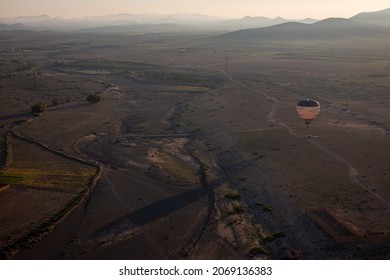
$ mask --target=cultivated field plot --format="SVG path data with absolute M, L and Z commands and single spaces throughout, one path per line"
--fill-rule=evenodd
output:
M 87 192 L 97 171 L 97 168 L 52 152 L 41 146 L 9 134 L 8 139 L 8 166 L 0 174 L 0 183 L 11 186 L 0 193 L 0 220 L 2 226 L 0 230 L 0 247 L 3 254 L 11 252 L 21 246 L 27 246 L 35 243 L 42 233 L 46 232 L 68 212 Z

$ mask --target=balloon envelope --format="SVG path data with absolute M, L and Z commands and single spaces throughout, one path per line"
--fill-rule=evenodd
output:
M 297 113 L 298 113 L 300 117 L 304 120 L 307 125 L 319 114 L 320 110 L 320 104 L 318 101 L 311 99 L 306 99 L 298 102 L 296 106 Z

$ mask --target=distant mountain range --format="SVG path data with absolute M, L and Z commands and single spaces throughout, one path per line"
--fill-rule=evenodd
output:
M 217 40 L 227 41 L 270 40 L 296 40 L 300 39 L 319 40 L 334 40 L 348 36 L 350 37 L 379 38 L 390 38 L 390 28 L 356 21 L 351 19 L 337 18 L 329 18 L 324 20 L 309 24 L 294 22 L 289 22 L 267 27 L 242 30 L 226 33 L 217 37 Z
M 305 32 L 300 35 L 305 36 L 311 32 L 328 32 L 323 29 L 329 28 L 333 24 L 341 24 L 343 29 L 363 28 L 365 30 L 370 30 L 370 25 L 390 28 L 390 8 L 377 12 L 361 13 L 354 16 L 349 19 L 332 19 L 320 21 L 313 19 L 296 20 L 292 21 L 280 17 L 274 18 L 260 17 L 248 17 L 224 20 L 216 17 L 194 14 L 181 14 L 167 15 L 145 14 L 121 14 L 89 17 L 73 19 L 67 19 L 60 17 L 51 17 L 47 15 L 15 17 L 16 18 L 0 18 L 0 30 L 25 30 L 40 31 L 44 30 L 55 31 L 102 32 L 132 33 L 167 32 L 227 32 L 238 31 L 241 35 L 235 32 L 232 36 L 243 36 L 252 32 L 258 32 L 266 34 L 274 32 L 281 34 L 284 32 L 289 36 L 288 32 L 297 29 L 296 32 Z M 271 27 L 273 28 L 253 31 L 245 31 L 248 29 L 258 29 Z M 302 28 L 307 30 L 301 31 Z M 319 25 L 315 25 L 317 21 Z

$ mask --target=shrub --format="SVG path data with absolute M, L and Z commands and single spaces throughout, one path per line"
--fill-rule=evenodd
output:
M 278 232 L 272 233 L 262 238 L 265 241 L 270 241 L 268 242 L 275 240 L 277 238 L 287 237 L 285 233 L 281 231 L 276 231 Z
M 243 205 L 238 205 L 234 207 L 234 210 L 236 214 L 241 214 L 247 211 L 247 208 Z
M 88 101 L 92 103 L 96 103 L 101 101 L 101 95 L 97 93 L 90 93 L 87 97 L 87 101 Z
M 45 111 L 46 107 L 46 104 L 42 102 L 40 102 L 36 104 L 31 107 L 31 112 L 34 114 L 39 114 Z
M 236 192 L 233 191 L 228 193 L 224 196 L 231 199 L 240 199 L 241 197 L 239 193 L 237 192 Z
M 266 255 L 270 255 L 271 252 L 270 251 L 267 247 L 263 246 L 260 246 L 256 247 L 250 249 L 250 254 L 255 255 L 265 254 Z

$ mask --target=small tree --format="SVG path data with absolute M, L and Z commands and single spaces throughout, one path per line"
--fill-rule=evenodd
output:
M 40 102 L 36 104 L 31 107 L 31 112 L 34 114 L 39 114 L 45 111 L 46 107 L 46 104 L 42 102 Z
M 87 97 L 87 101 L 88 101 L 92 103 L 96 103 L 101 101 L 101 96 L 100 94 L 96 92 L 97 93 L 90 93 Z

